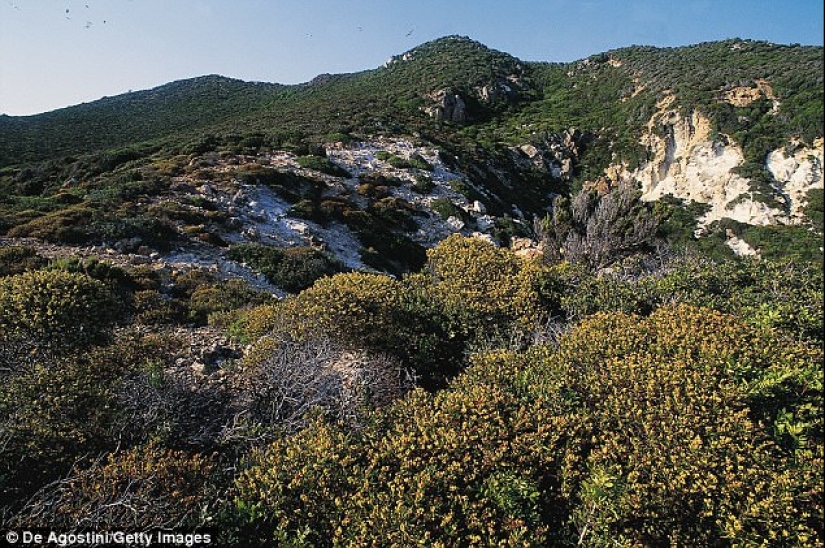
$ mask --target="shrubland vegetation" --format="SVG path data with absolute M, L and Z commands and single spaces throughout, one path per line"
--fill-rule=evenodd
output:
M 35 239 L 0 248 L 0 521 L 9 528 L 47 527 L 64 531 L 100 528 L 211 528 L 222 545 L 343 546 L 383 545 L 644 546 L 820 546 L 825 540 L 823 500 L 823 350 L 822 189 L 808 194 L 808 225 L 758 228 L 725 221 L 710 226 L 704 239 L 693 236 L 703 206 L 669 199 L 646 205 L 629 186 L 602 195 L 584 185 L 616 160 L 633 165 L 645 159 L 637 139 L 664 94 L 676 93 L 681 108 L 698 105 L 721 131 L 744 145 L 750 169 L 793 134 L 806 144 L 822 133 L 820 69 L 821 49 L 736 40 L 674 49 L 626 48 L 572 64 L 527 64 L 466 39 L 452 37 L 424 45 L 383 68 L 354 75 L 320 77 L 302 86 L 278 87 L 207 78 L 33 118 L 31 127 L 14 118 L 0 122 L 0 234 Z M 332 179 L 351 176 L 326 157 L 326 146 L 358 136 L 402 132 L 436 143 L 441 159 L 468 174 L 451 188 L 493 212 L 498 242 L 530 234 L 544 243 L 542 256 L 529 258 L 480 238 L 452 235 L 428 250 L 410 238 L 423 211 L 387 190 L 403 184 L 391 175 L 362 176 L 351 195 L 330 193 Z M 208 195 L 181 188 L 193 183 L 265 186 L 291 205 L 290 213 L 329 228 L 344 224 L 360 240 L 367 271 L 351 271 L 317 248 L 222 242 L 218 234 L 233 221 Z M 195 240 L 262 275 L 287 294 L 282 298 L 201 268 L 161 269 L 86 259 L 50 259 L 35 246 L 40 241 L 80 245 L 105 244 L 144 256 Z M 579 146 L 570 180 L 553 179 L 513 155 L 512 145 L 550 141 L 574 125 Z M 784 107 L 773 115 L 761 101 L 744 110 L 716 100 L 729 87 L 749 84 L 769 77 Z M 441 89 L 467 98 L 468 123 L 430 119 L 420 112 Z M 431 165 L 420 157 L 402 158 L 386 152 L 379 159 L 414 174 L 413 193 L 432 193 Z M 729 231 L 762 250 L 759 258 L 736 258 L 724 242 Z M 300 170 L 279 170 L 262 160 L 272 150 L 290 150 Z M 469 221 L 468 213 L 443 197 L 431 200 L 434 214 Z M 193 332 L 226 339 L 193 355 Z M 143 120 L 154 93 L 164 98 L 155 118 Z M 123 107 L 118 127 L 104 125 L 112 105 Z M 493 97 L 501 81 L 513 83 L 511 98 Z M 112 128 L 78 139 L 96 123 Z M 49 126 L 48 141 L 33 141 Z
M 822 540 L 822 359 L 823 277 L 821 268 L 765 259 L 713 261 L 689 254 L 616 256 L 610 271 L 596 271 L 586 262 L 526 260 L 482 240 L 455 236 L 429 251 L 424 269 L 399 278 L 356 272 L 334 274 L 279 302 L 268 303 L 247 292 L 216 286 L 209 276 L 195 273 L 177 279 L 174 295 L 163 296 L 148 273 L 42 260 L 26 248 L 5 252 L 0 295 L 3 341 L 3 501 L 9 524 L 37 523 L 66 528 L 102 525 L 221 526 L 223 542 L 328 545 L 506 542 L 525 546 L 624 543 L 701 545 L 772 542 L 813 546 Z M 206 317 L 254 346 L 247 356 L 224 370 L 225 382 L 217 385 L 175 369 L 173 360 L 181 340 L 139 329 L 158 305 L 136 304 L 147 290 L 180 307 L 167 323 Z M 130 315 L 84 314 L 84 323 L 64 319 L 89 305 L 100 311 L 130 308 Z

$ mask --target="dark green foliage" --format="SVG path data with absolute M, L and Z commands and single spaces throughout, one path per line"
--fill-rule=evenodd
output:
M 416 271 L 424 265 L 426 258 L 426 251 L 421 245 L 413 241 L 405 235 L 389 231 L 384 231 L 379 228 L 375 230 L 366 228 L 358 231 L 358 235 L 363 247 L 361 257 L 365 264 L 375 269 L 397 275 Z
M 29 270 L 35 270 L 45 265 L 47 262 L 43 257 L 39 256 L 34 248 L 23 246 L 4 246 L 0 248 L 0 277 L 19 274 Z
M 321 277 L 331 275 L 341 271 L 342 267 L 331 257 L 326 253 L 310 248 L 290 248 L 284 249 L 267 246 L 260 244 L 241 244 L 230 249 L 229 257 L 236 261 L 248 263 L 252 267 L 265 275 L 270 282 L 286 291 L 296 293 L 310 286 Z
M 705 245 L 706 254 L 715 258 L 719 257 L 720 253 L 712 254 L 709 249 L 712 242 L 724 242 L 730 233 L 737 236 L 759 252 L 761 257 L 772 260 L 786 260 L 790 259 L 795 262 L 808 263 L 819 265 L 823 262 L 822 243 L 822 235 L 812 231 L 808 226 L 800 225 L 790 225 L 758 226 L 741 223 L 731 219 L 723 219 L 713 223 L 706 229 L 706 233 L 696 244 Z M 729 256 L 730 251 L 720 250 Z M 716 245 L 717 250 L 723 246 Z
M 647 314 L 667 303 L 680 302 L 734 314 L 750 324 L 782 330 L 791 338 L 821 341 L 823 325 L 823 273 L 819 265 L 789 262 L 785 260 L 734 259 L 714 261 L 697 256 L 687 255 L 664 260 L 664 264 L 638 262 L 632 259 L 617 265 L 609 273 L 595 274 L 580 265 L 562 264 L 545 271 L 539 289 L 541 297 L 552 315 L 570 320 L 581 319 L 599 312 Z
M 807 199 L 807 205 L 805 208 L 805 213 L 812 224 L 814 229 L 822 236 L 825 227 L 824 220 L 825 216 L 823 215 L 825 208 L 823 205 L 823 199 L 824 193 L 823 189 L 812 189 L 808 192 Z
M 412 185 L 412 190 L 420 194 L 424 195 L 428 194 L 435 188 L 435 184 L 432 179 L 424 175 L 417 175 L 413 184 Z
M 301 167 L 318 171 L 330 175 L 338 177 L 343 177 L 347 178 L 352 176 L 347 171 L 326 158 L 313 155 L 307 156 L 299 156 L 296 160 Z
M 445 220 L 451 217 L 454 217 L 464 222 L 469 221 L 469 216 L 467 212 L 455 205 L 452 201 L 447 198 L 437 198 L 430 203 L 430 208 L 442 218 Z
M 0 166 L 50 157 L 86 152 L 201 130 L 232 119 L 240 115 L 248 115 L 264 106 L 282 87 L 269 84 L 251 84 L 216 76 L 208 76 L 172 83 L 150 90 L 131 93 L 23 119 L 3 117 L 0 122 Z M 103 163 L 117 162 L 125 157 L 121 155 Z

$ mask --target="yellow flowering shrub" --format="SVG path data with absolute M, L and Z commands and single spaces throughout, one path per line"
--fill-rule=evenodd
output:
M 523 328 L 533 327 L 541 318 L 542 310 L 537 289 L 541 268 L 538 263 L 522 259 L 509 250 L 500 248 L 482 239 L 452 235 L 428 252 L 428 263 L 426 268 L 431 278 L 431 294 L 443 304 L 459 331 L 478 333 L 510 328 L 514 323 Z
M 558 346 L 535 347 L 524 353 L 491 352 L 474 358 L 474 363 L 445 390 L 432 394 L 417 390 L 382 413 L 362 431 L 346 432 L 322 423 L 256 452 L 235 485 L 235 519 L 260 538 L 307 542 L 314 545 L 507 545 L 511 546 L 584 545 L 791 545 L 814 546 L 822 542 L 822 350 L 799 343 L 788 343 L 769 330 L 756 331 L 733 317 L 706 309 L 668 305 L 646 318 L 621 314 L 595 316 L 561 338 Z M 782 439 L 793 429 L 796 443 Z
M 310 288 L 275 305 L 260 307 L 251 311 L 246 318 L 246 329 L 253 339 L 268 334 L 283 334 L 299 339 L 322 333 L 350 347 L 371 350 L 398 358 L 406 365 L 415 368 L 425 379 L 435 379 L 449 373 L 463 350 L 460 342 L 454 342 L 445 331 L 441 313 L 421 287 L 383 275 L 353 272 L 340 274 L 319 280 Z
M 112 294 L 103 283 L 83 274 L 42 270 L 28 272 L 0 279 L 0 332 L 10 336 L 19 336 L 33 339 L 52 348 L 79 347 L 101 341 L 111 329 L 118 310 L 117 304 Z

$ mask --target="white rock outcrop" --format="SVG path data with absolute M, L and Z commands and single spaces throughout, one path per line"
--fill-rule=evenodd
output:
M 807 194 L 810 189 L 823 188 L 823 158 L 825 151 L 824 141 L 821 137 L 815 141 L 813 148 L 805 148 L 801 147 L 791 152 L 781 149 L 771 152 L 767 158 L 766 167 L 780 184 L 783 191 L 790 203 L 790 217 L 795 222 L 799 222 L 803 217 L 803 209 L 807 202 Z
M 819 138 L 812 148 L 799 148 L 791 154 L 782 149 L 773 152 L 767 157 L 766 167 L 777 181 L 776 191 L 785 197 L 789 207 L 785 208 L 780 202 L 768 204 L 755 199 L 750 188 L 750 181 L 733 171 L 744 162 L 743 152 L 736 143 L 711 139 L 711 122 L 696 110 L 690 116 L 683 116 L 674 110 L 667 110 L 672 102 L 662 101 L 659 112 L 649 121 L 647 134 L 643 140 L 653 158 L 629 175 L 640 182 L 644 200 L 653 201 L 668 195 L 709 205 L 710 209 L 699 221 L 700 228 L 722 218 L 728 218 L 752 225 L 794 224 L 803 221 L 802 211 L 807 193 L 811 188 L 822 188 L 823 141 Z M 612 165 L 614 173 L 619 171 Z M 653 131 L 657 125 L 660 131 Z

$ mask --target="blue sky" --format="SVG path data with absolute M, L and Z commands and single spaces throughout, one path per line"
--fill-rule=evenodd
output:
M 219 74 L 240 79 L 291 84 L 309 80 L 318 74 L 352 72 L 374 68 L 390 57 L 429 40 L 450 34 L 462 34 L 527 61 L 570 61 L 626 45 L 677 46 L 735 37 L 810 45 L 823 45 L 823 0 L 676 0 L 513 0 L 439 0 L 0 0 L 0 113 L 24 116 L 204 74 Z

